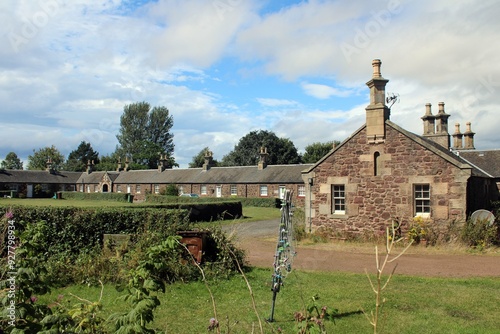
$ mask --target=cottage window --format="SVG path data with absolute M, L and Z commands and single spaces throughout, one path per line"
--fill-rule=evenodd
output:
M 343 185 L 332 185 L 332 213 L 337 214 L 345 214 L 346 209 L 345 202 L 345 186 Z
M 374 176 L 378 176 L 379 174 L 380 155 L 380 153 L 379 152 L 375 152 L 374 155 Z
M 268 189 L 267 185 L 260 185 L 260 196 L 267 197 L 268 195 Z
M 431 212 L 430 203 L 430 184 L 418 184 L 414 186 L 414 196 L 415 216 L 429 217 Z
M 206 185 L 202 185 L 201 188 L 201 195 L 207 195 L 207 187 Z
M 155 184 L 154 187 L 154 192 L 155 194 L 159 194 L 160 192 L 160 188 L 159 184 Z
M 184 191 L 183 186 L 178 186 L 178 193 L 180 194 L 184 194 Z
M 84 187 L 82 183 L 80 186 L 80 192 L 84 192 Z
M 121 185 L 116 185 L 116 192 L 122 192 Z
M 298 188 L 298 197 L 305 197 L 306 192 L 305 189 L 305 185 L 299 185 Z
M 135 192 L 139 194 L 140 192 L 141 194 L 141 186 L 140 185 L 136 185 L 135 190 Z
M 232 196 L 237 196 L 237 185 L 231 185 L 230 187 L 230 191 Z

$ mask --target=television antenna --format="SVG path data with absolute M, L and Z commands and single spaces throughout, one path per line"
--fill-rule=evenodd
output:
M 388 106 L 389 110 L 395 103 L 400 101 L 399 94 L 397 93 L 388 93 L 388 96 L 386 98 L 386 103 L 391 105 Z

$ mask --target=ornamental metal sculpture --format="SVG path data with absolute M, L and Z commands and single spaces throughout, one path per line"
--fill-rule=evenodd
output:
M 268 320 L 270 322 L 274 321 L 274 310 L 277 293 L 279 292 L 285 278 L 292 270 L 292 266 L 293 260 L 296 254 L 294 246 L 292 216 L 293 216 L 292 197 L 292 191 L 287 189 L 283 197 L 281 207 L 281 215 L 278 238 L 274 262 L 274 270 L 272 280 L 272 287 L 271 289 L 273 293 L 272 302 L 271 314 Z

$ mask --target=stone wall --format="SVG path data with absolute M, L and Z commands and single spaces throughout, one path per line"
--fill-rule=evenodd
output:
M 311 221 L 315 228 L 326 228 L 336 232 L 351 232 L 358 233 L 382 231 L 395 219 L 408 223 L 414 217 L 413 184 L 430 184 L 431 196 L 431 221 L 438 224 L 457 218 L 462 220 L 465 216 L 467 183 L 471 170 L 463 170 L 451 164 L 437 154 L 426 149 L 421 145 L 390 126 L 386 126 L 386 141 L 378 144 L 368 144 L 365 128 L 358 132 L 313 171 L 314 182 L 312 193 Z M 332 215 L 332 200 L 331 189 L 332 185 L 345 185 L 346 195 L 346 215 Z M 375 168 L 375 156 L 378 156 L 377 165 Z

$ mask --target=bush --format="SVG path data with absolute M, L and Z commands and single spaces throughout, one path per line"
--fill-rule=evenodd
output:
M 103 201 L 128 202 L 128 194 L 124 193 L 89 193 L 72 191 L 60 191 L 59 193 L 62 199 L 75 200 L 88 200 Z
M 481 220 L 479 219 L 474 222 L 470 218 L 466 223 L 462 231 L 461 240 L 468 246 L 477 248 L 482 249 L 490 247 L 499 244 L 499 224 L 496 220 L 491 226 L 488 220 Z

